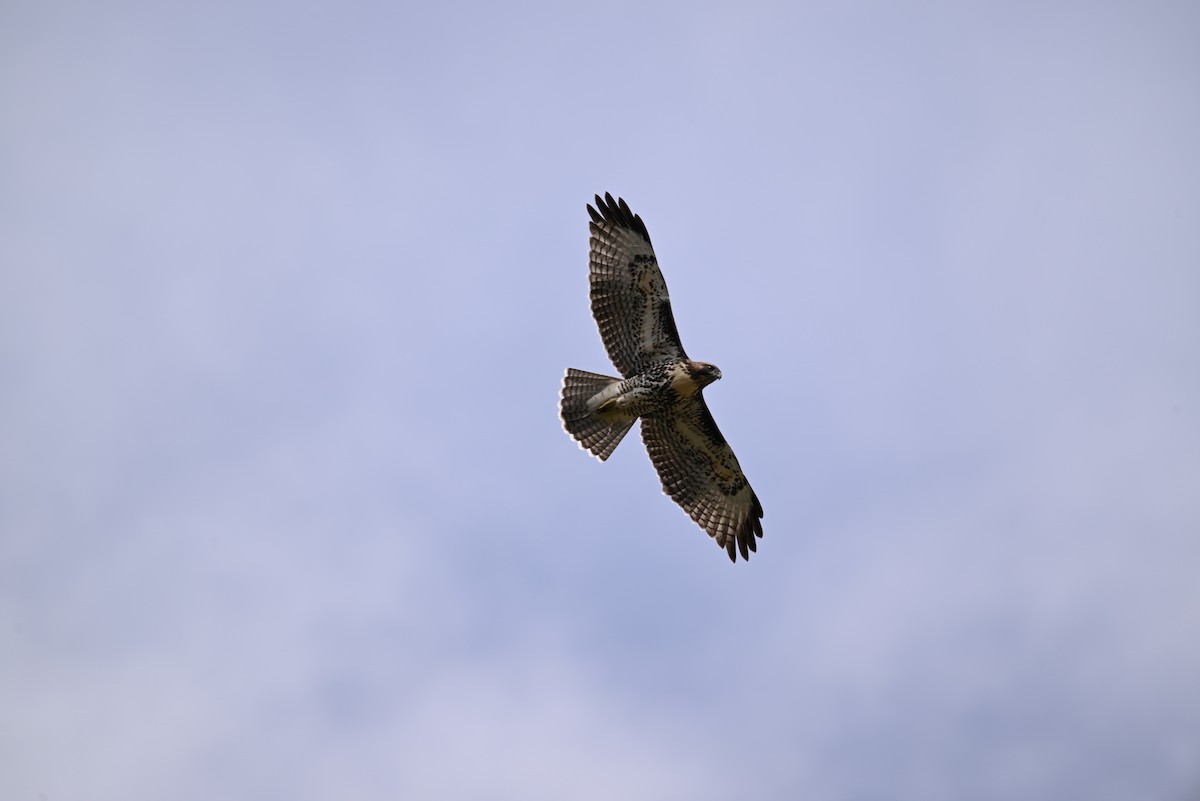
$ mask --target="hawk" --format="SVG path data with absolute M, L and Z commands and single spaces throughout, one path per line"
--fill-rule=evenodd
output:
M 591 308 L 608 354 L 622 379 L 568 368 L 561 393 L 560 414 L 565 430 L 586 449 L 602 461 L 607 459 L 638 418 L 643 439 L 664 491 L 736 561 L 738 551 L 746 561 L 762 533 L 763 509 L 705 403 L 702 390 L 722 376 L 720 370 L 712 364 L 690 360 L 683 349 L 671 309 L 668 293 L 644 222 L 626 203 L 607 194 L 595 197 L 596 207 L 587 206 L 591 218 L 589 268 Z

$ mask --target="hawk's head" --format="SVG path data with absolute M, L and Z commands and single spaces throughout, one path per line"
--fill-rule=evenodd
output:
M 690 376 L 700 389 L 718 380 L 722 377 L 719 368 L 712 364 L 692 361 L 688 365 L 688 369 Z

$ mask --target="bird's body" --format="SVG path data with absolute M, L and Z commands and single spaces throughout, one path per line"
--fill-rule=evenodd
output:
M 615 422 L 626 419 L 631 421 L 639 417 L 663 414 L 675 406 L 681 398 L 689 397 L 700 391 L 703 386 L 715 379 L 703 371 L 711 366 L 692 362 L 678 361 L 654 366 L 642 373 L 610 385 L 589 401 L 589 405 L 603 417 Z
M 607 349 L 622 379 L 568 368 L 559 407 L 565 429 L 581 446 L 605 461 L 637 419 L 642 421 L 642 436 L 666 492 L 735 559 L 739 551 L 745 560 L 761 535 L 762 508 L 704 402 L 702 389 L 722 377 L 715 365 L 690 360 L 684 352 L 672 314 L 669 297 L 644 223 L 623 201 L 596 197 L 597 209 L 587 206 L 591 218 L 590 263 L 591 307 Z

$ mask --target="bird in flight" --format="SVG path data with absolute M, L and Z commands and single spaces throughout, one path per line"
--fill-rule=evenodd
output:
M 587 207 L 591 219 L 589 266 L 591 308 L 608 354 L 622 379 L 570 368 L 565 373 L 559 411 L 565 430 L 586 449 L 602 461 L 607 459 L 638 418 L 643 439 L 664 490 L 736 562 L 738 552 L 746 561 L 762 533 L 763 509 L 705 403 L 702 390 L 722 376 L 716 365 L 690 360 L 683 349 L 671 309 L 668 293 L 644 222 L 626 203 L 607 194 Z

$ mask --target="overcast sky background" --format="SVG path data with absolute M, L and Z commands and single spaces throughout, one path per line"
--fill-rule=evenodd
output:
M 1200 5 L 1188 2 L 731 4 L 69 3 L 5 3 L 0 16 L 0 797 L 7 801 L 280 799 L 817 799 L 1194 801 L 1200 797 Z M 734 564 L 664 496 L 636 434 L 600 465 L 563 433 L 554 409 L 564 368 L 611 371 L 586 302 L 587 201 L 604 190 L 625 197 L 652 233 L 688 354 L 722 367 L 706 398 L 763 502 L 765 536 L 750 564 Z

